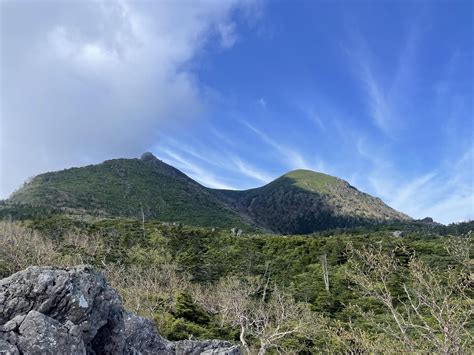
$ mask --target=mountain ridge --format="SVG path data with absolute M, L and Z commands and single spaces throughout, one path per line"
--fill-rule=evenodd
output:
M 410 217 L 387 206 L 382 200 L 360 191 L 343 179 L 325 174 L 303 169 L 298 169 L 289 172 L 261 187 L 242 191 L 217 190 L 231 206 L 259 221 L 261 226 L 283 234 L 305 234 L 313 232 L 315 224 L 320 229 L 329 229 L 341 227 L 354 227 L 372 223 L 370 222 L 381 223 L 392 220 L 408 221 Z
M 186 224 L 207 227 L 257 229 L 284 234 L 305 234 L 329 228 L 350 227 L 394 221 L 410 221 L 411 218 L 391 208 L 380 199 L 360 191 L 344 180 L 325 174 L 302 169 L 291 171 L 263 186 L 246 190 L 224 190 L 208 188 L 200 184 L 179 170 L 157 158 L 152 153 L 144 153 L 140 159 L 111 159 L 99 164 L 53 172 L 38 175 L 12 194 L 7 202 L 13 204 L 52 207 L 104 216 L 135 217 L 141 214 L 147 218 L 165 221 L 178 221 Z

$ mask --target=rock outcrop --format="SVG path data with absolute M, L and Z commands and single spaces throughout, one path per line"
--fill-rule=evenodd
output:
M 441 224 L 434 221 L 433 218 L 429 217 L 424 217 L 426 218 L 420 219 L 417 221 L 420 222 L 425 225 L 431 226 L 432 227 L 436 226 L 440 226 Z
M 188 354 L 193 355 L 202 354 L 241 355 L 239 346 L 235 346 L 228 342 L 217 340 L 196 341 L 192 340 L 185 340 L 172 342 L 167 340 L 160 336 L 157 329 L 151 320 L 126 312 L 124 315 L 126 339 L 126 348 L 128 354 L 141 354 L 145 355 L 158 354 L 172 354 L 183 355 Z
M 107 285 L 105 278 L 99 273 L 86 265 L 73 268 L 65 269 L 46 267 L 31 267 L 0 281 L 0 354 L 144 354 L 225 354 L 234 355 L 241 354 L 239 347 L 228 342 L 215 340 L 201 341 L 186 341 L 172 342 L 162 338 L 151 320 L 131 314 L 124 310 L 119 296 L 115 290 Z

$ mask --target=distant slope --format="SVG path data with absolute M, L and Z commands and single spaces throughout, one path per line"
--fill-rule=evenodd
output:
M 122 159 L 108 160 L 101 164 L 63 170 L 39 175 L 12 195 L 7 202 L 11 204 L 57 208 L 70 213 L 84 213 L 96 215 L 140 218 L 142 209 L 146 218 L 170 222 L 178 221 L 188 225 L 252 229 L 257 228 L 285 234 L 304 234 L 330 228 L 349 227 L 398 221 L 410 221 L 409 217 L 391 208 L 378 199 L 359 191 L 343 180 L 327 175 L 306 170 L 295 170 L 262 187 L 244 191 L 231 191 L 206 188 L 173 167 L 166 164 L 149 153 L 145 153 L 141 159 Z
M 306 170 L 295 170 L 262 187 L 245 191 L 233 191 L 219 190 L 215 192 L 219 197 L 234 208 L 247 215 L 261 226 L 279 233 L 292 234 L 304 234 L 324 229 L 365 225 L 383 223 L 390 221 L 410 221 L 409 217 L 389 207 L 379 199 L 359 191 L 344 180 L 324 174 Z
M 141 218 L 142 209 L 146 217 L 171 222 L 177 221 L 189 225 L 224 227 L 230 226 L 245 227 L 251 223 L 214 196 L 209 190 L 188 177 L 178 170 L 157 159 L 153 155 L 145 153 L 141 159 L 121 159 L 109 160 L 99 164 L 38 175 L 11 196 L 8 202 L 13 203 L 47 207 L 58 207 L 75 213 L 83 211 L 97 215 Z

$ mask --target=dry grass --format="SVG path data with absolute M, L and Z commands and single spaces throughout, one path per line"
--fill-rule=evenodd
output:
M 179 273 L 174 265 L 170 264 L 156 265 L 145 267 L 135 265 L 127 267 L 117 264 L 104 265 L 104 270 L 110 285 L 116 289 L 123 298 L 124 306 L 131 311 L 147 317 L 153 317 L 157 311 L 174 311 L 175 303 L 177 293 L 190 289 L 189 277 L 185 274 Z
M 16 222 L 0 221 L 0 278 L 6 277 L 14 273 L 33 265 L 42 266 L 70 267 L 87 262 L 83 255 L 87 255 L 90 259 L 100 259 L 97 255 L 106 255 L 111 251 L 100 236 L 77 233 L 67 233 L 61 243 L 69 247 L 68 253 L 61 253 L 61 246 L 36 232 Z M 146 265 L 133 265 L 127 266 L 117 263 L 108 263 L 101 261 L 95 267 L 104 273 L 110 285 L 118 291 L 122 298 L 125 308 L 144 316 L 151 317 L 159 310 L 173 310 L 177 293 L 189 289 L 189 277 L 184 273 L 178 271 L 175 265 L 167 263 Z
M 43 237 L 37 232 L 26 228 L 18 223 L 4 221 L 0 221 L 0 276 L 4 277 L 33 265 L 46 266 L 56 266 L 63 267 L 72 266 L 81 263 L 79 259 L 73 256 L 64 256 L 58 250 L 59 248 L 51 241 Z

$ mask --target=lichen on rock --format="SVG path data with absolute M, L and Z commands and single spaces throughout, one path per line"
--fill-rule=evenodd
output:
M 79 266 L 73 268 L 31 267 L 0 281 L 0 354 L 136 354 L 223 354 L 236 355 L 241 353 L 238 347 L 226 342 L 217 340 L 172 342 L 162 338 L 151 320 L 131 314 L 124 309 L 120 298 L 116 291 L 108 285 L 102 274 L 87 266 Z

